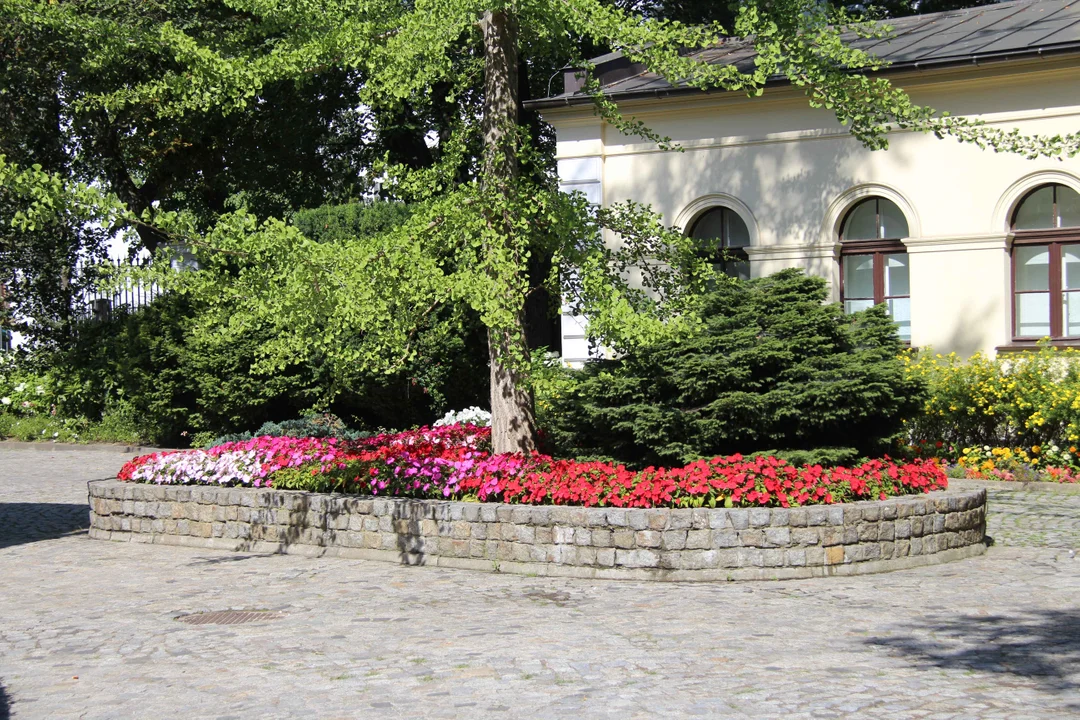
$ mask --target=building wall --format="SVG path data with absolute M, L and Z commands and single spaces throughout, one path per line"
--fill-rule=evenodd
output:
M 661 136 L 668 136 L 684 147 L 684 152 L 665 152 L 642 140 L 623 136 L 594 116 L 590 107 L 558 108 L 544 113 L 557 130 L 559 168 L 567 189 L 586 189 L 592 198 L 607 203 L 628 199 L 650 204 L 668 224 L 685 228 L 705 209 L 719 203 L 738 211 L 750 228 L 752 272 L 755 277 L 796 266 L 829 279 L 833 299 L 839 299 L 838 230 L 846 211 L 864 196 L 881 195 L 895 201 L 907 217 L 911 237 L 905 240 L 910 255 L 912 344 L 968 355 L 977 350 L 992 352 L 1011 341 L 1009 226 L 1012 210 L 1027 191 L 1045 182 L 1060 182 L 1080 191 L 1080 158 L 1031 160 L 927 135 L 899 131 L 890 134 L 888 151 L 868 151 L 842 127 L 828 110 L 812 109 L 794 88 L 777 88 L 756 99 L 729 93 L 623 102 L 623 112 L 641 119 Z M 1080 130 L 1080 61 L 1073 59 L 1001 62 L 987 67 L 895 76 L 917 103 L 984 120 L 993 126 L 1046 136 Z M 578 359 L 584 351 L 579 319 L 564 318 L 569 333 L 563 349 L 567 359 Z

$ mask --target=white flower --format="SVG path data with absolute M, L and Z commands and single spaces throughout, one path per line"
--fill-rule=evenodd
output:
M 59 436 L 59 432 L 54 432 L 53 435 L 54 438 L 58 438 Z
M 26 387 L 25 383 L 22 383 L 17 386 L 14 389 L 15 392 L 20 393 L 24 391 L 25 391 Z
M 988 452 L 991 450 L 990 446 L 986 445 L 985 444 L 983 450 Z
M 36 389 L 36 394 L 39 395 L 44 395 L 45 393 L 43 386 L 37 384 Z
M 6 406 L 10 405 L 12 401 L 9 397 L 2 397 L 4 398 L 0 398 L 0 404 L 2 404 Z

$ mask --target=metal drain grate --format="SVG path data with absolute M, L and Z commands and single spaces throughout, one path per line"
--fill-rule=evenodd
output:
M 177 617 L 177 621 L 192 625 L 233 625 L 280 619 L 286 616 L 280 611 L 258 610 L 223 610 L 190 614 Z

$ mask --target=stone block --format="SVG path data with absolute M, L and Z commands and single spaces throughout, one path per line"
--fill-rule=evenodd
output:
M 685 547 L 689 549 L 706 549 L 711 547 L 712 542 L 711 531 L 702 529 L 692 529 L 687 532 L 686 543 Z
M 451 537 L 455 539 L 468 539 L 472 537 L 472 524 L 463 520 L 459 520 L 451 522 Z
M 961 528 L 961 515 L 957 512 L 951 512 L 945 516 L 944 523 L 944 530 L 949 531 L 955 531 Z
M 727 548 L 738 547 L 740 543 L 739 533 L 733 530 L 722 530 L 720 531 L 712 531 L 712 546 L 715 548 Z
M 881 507 L 881 516 L 883 520 L 896 520 L 898 514 L 896 505 L 892 503 L 887 503 Z
M 615 564 L 615 556 L 616 550 L 613 548 L 598 548 L 596 555 L 596 564 L 602 567 L 613 567 Z
M 685 548 L 687 544 L 687 538 L 688 532 L 684 529 L 678 530 L 667 530 L 662 533 L 661 543 L 661 547 L 666 550 L 681 550 Z
M 488 525 L 480 522 L 474 522 L 470 524 L 472 538 L 478 540 L 487 540 Z M 536 542 L 541 543 L 542 541 L 538 536 Z
M 628 526 L 628 511 L 620 509 L 609 509 L 606 513 L 606 520 L 607 524 L 613 527 L 624 527 Z
M 932 532 L 936 534 L 944 532 L 945 528 L 945 516 L 941 514 L 935 514 L 933 517 L 933 528 Z M 924 523 L 924 529 L 925 527 L 925 521 Z
M 770 522 L 770 510 L 767 508 L 753 508 L 749 510 L 749 523 L 750 527 L 758 528 L 767 526 Z
M 749 528 L 749 510 L 740 508 L 736 509 L 727 510 L 726 513 L 730 523 L 730 526 L 736 530 L 743 530 Z
M 863 523 L 858 526 L 858 538 L 860 543 L 867 542 L 876 542 L 879 537 L 879 527 L 877 523 Z
M 807 521 L 809 526 L 823 526 L 828 524 L 828 515 L 827 508 L 819 506 L 812 506 L 807 508 Z
M 832 506 L 827 508 L 827 521 L 830 526 L 842 526 L 844 523 L 844 509 L 840 506 Z
M 786 527 L 790 525 L 790 509 L 786 508 L 772 508 L 770 514 L 770 525 L 774 527 Z
M 766 543 L 764 530 L 756 529 L 746 529 L 738 532 L 739 544 L 744 547 L 752 547 L 757 548 L 764 547 Z
M 856 525 L 862 518 L 861 506 L 855 504 L 850 504 L 843 507 L 844 521 L 845 525 Z
M 634 530 L 645 530 L 648 526 L 648 517 L 646 511 L 639 509 L 635 509 L 628 512 L 628 526 Z
M 526 507 L 513 507 L 511 514 L 511 522 L 515 524 L 530 524 L 532 520 L 530 508 Z
M 895 535 L 895 523 L 891 521 L 883 521 L 878 524 L 878 540 L 883 541 L 890 541 L 894 539 Z
M 617 549 L 615 561 L 617 565 L 630 568 L 638 568 L 659 567 L 659 553 L 653 550 L 643 549 L 637 549 L 627 550 Z
M 535 542 L 535 527 L 528 525 L 514 525 L 514 538 L 517 542 L 531 544 Z
M 821 544 L 826 547 L 840 545 L 844 544 L 844 540 L 845 528 L 841 527 L 826 527 L 821 530 Z M 846 528 L 850 530 L 854 528 Z
M 845 557 L 845 546 L 833 546 L 824 549 L 825 555 L 825 564 L 832 565 L 843 564 Z
M 849 546 L 843 546 L 843 563 L 847 564 L 861 562 L 866 558 L 866 550 L 869 545 L 853 545 Z
M 640 530 L 635 533 L 635 543 L 637 547 L 646 548 L 655 548 L 660 547 L 661 541 L 661 532 L 650 530 Z
M 497 521 L 497 513 L 496 506 L 488 504 L 483 504 L 480 508 L 480 517 L 483 522 L 492 523 Z
M 785 550 L 781 549 L 767 549 L 763 551 L 763 563 L 765 567 L 782 567 L 785 563 Z
M 826 550 L 821 547 L 808 547 L 803 551 L 805 552 L 806 562 L 808 566 L 820 566 L 825 564 Z
M 882 542 L 880 545 L 880 557 L 884 559 L 890 559 L 894 556 L 896 549 L 896 543 L 892 542 Z
M 552 529 L 553 542 L 556 544 L 573 544 L 574 542 L 575 528 L 570 526 L 562 525 L 555 525 Z
M 597 549 L 593 547 L 587 547 L 579 546 L 577 549 L 577 564 L 584 566 L 593 566 L 597 564 Z
M 912 533 L 911 520 L 906 518 L 896 520 L 894 526 L 894 535 L 895 539 L 906 539 L 911 537 Z
M 614 547 L 623 549 L 632 548 L 635 542 L 635 533 L 630 530 L 621 530 L 613 532 Z
M 764 551 L 758 548 L 743 547 L 736 550 L 737 562 L 737 567 L 764 567 Z
M 807 565 L 807 554 L 805 549 L 789 549 L 786 553 L 786 560 L 788 565 L 796 567 L 802 567 Z
M 591 531 L 583 526 L 575 529 L 574 538 L 574 544 L 580 546 L 588 546 L 592 544 L 591 539 Z
M 789 514 L 789 522 L 791 527 L 796 528 L 805 528 L 807 524 L 807 513 L 805 508 L 792 508 Z
M 602 508 L 587 508 L 585 512 L 586 526 L 593 528 L 605 528 L 607 525 L 607 510 Z
M 670 512 L 668 509 L 655 509 L 648 512 L 647 520 L 648 522 L 648 529 L 654 531 L 662 531 L 668 527 Z
M 671 510 L 667 511 L 667 529 L 674 530 L 687 530 L 691 528 L 693 524 L 693 519 L 692 510 L 686 509 L 680 509 L 678 510 Z
M 599 528 L 593 530 L 590 534 L 593 547 L 602 548 L 611 547 L 613 542 L 613 534 L 611 530 Z
M 791 541 L 793 545 L 817 545 L 820 541 L 820 532 L 817 528 L 797 527 L 792 530 L 791 537 Z
M 765 539 L 767 545 L 775 547 L 785 547 L 789 545 L 791 541 L 791 530 L 787 527 L 769 527 L 765 529 Z

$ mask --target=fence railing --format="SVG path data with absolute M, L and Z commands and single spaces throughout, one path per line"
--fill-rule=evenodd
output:
M 154 283 L 144 283 L 136 281 L 130 281 L 119 287 L 112 287 L 106 290 L 93 289 L 83 292 L 83 299 L 86 316 L 99 320 L 107 320 L 113 310 L 123 307 L 133 310 L 148 304 L 161 295 L 163 290 Z M 130 267 L 147 267 L 151 260 L 127 260 L 114 258 L 104 261 L 118 270 Z M 79 266 L 78 270 L 83 273 L 90 268 Z

